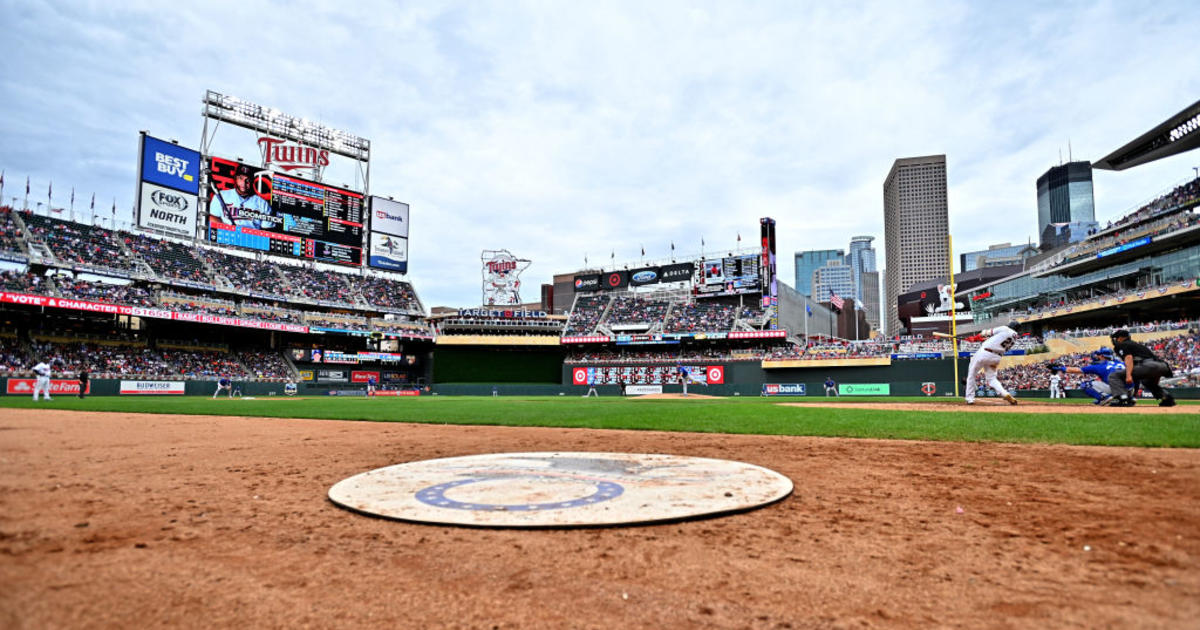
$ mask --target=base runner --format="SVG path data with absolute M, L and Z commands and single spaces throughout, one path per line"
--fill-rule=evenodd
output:
M 1019 335 L 1014 328 L 1018 325 L 1015 321 L 1006 326 L 1000 326 L 983 332 L 971 340 L 986 337 L 980 348 L 971 358 L 965 389 L 965 400 L 967 404 L 974 404 L 977 390 L 976 381 L 978 373 L 983 370 L 985 383 L 1010 404 L 1017 405 L 1017 399 L 1007 391 L 997 377 L 997 372 L 1001 358 L 1014 344 Z

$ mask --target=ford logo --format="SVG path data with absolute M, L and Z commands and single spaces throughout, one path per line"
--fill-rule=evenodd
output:
M 657 273 L 651 270 L 646 270 L 637 273 L 632 276 L 633 281 L 640 283 L 648 283 L 653 281 L 659 277 Z

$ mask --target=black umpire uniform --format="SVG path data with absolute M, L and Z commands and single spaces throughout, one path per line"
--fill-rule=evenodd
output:
M 79 392 L 78 395 L 79 398 L 84 398 L 88 387 L 89 377 L 89 372 L 84 368 L 78 375 Z
M 1172 371 L 1168 364 L 1152 353 L 1146 346 L 1131 340 L 1129 331 L 1123 329 L 1113 332 L 1110 338 L 1113 343 L 1115 355 L 1121 358 L 1126 363 L 1126 371 L 1114 371 L 1109 375 L 1108 382 L 1115 400 L 1114 404 L 1118 406 L 1133 406 L 1136 402 L 1130 397 L 1126 383 L 1127 375 L 1131 376 L 1133 382 L 1140 382 L 1159 402 L 1160 406 L 1168 407 L 1176 404 L 1174 398 L 1163 390 L 1159 384 L 1161 378 L 1172 376 Z

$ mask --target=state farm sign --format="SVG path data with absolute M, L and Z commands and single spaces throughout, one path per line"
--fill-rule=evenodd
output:
M 58 379 L 51 379 L 50 386 L 51 395 L 78 395 L 80 390 L 79 383 L 77 380 Z M 6 392 L 11 395 L 32 395 L 35 383 L 35 379 L 14 378 L 8 378 Z M 90 380 L 87 389 L 84 393 L 90 393 Z

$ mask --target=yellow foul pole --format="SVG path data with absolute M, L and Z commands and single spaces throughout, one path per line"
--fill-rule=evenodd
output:
M 954 370 L 954 397 L 960 396 L 959 385 L 958 341 L 956 327 L 956 289 L 954 277 L 954 260 L 953 253 L 952 236 L 948 234 L 949 275 L 951 304 L 950 313 L 951 318 L 950 325 L 950 329 Z

